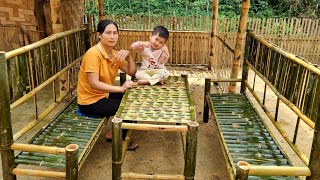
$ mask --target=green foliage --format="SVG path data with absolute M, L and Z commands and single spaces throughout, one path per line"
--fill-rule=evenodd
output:
M 168 16 L 203 15 L 212 16 L 212 0 L 143 0 L 145 1 L 137 0 L 104 0 L 105 13 L 115 15 L 141 15 L 164 16 Z M 320 0 L 251 0 L 251 4 L 249 14 L 249 16 L 254 17 L 320 17 Z M 239 16 L 241 9 L 241 0 L 219 0 L 219 17 L 228 17 L 230 18 Z M 91 5 L 87 12 L 91 14 L 98 14 L 98 10 Z

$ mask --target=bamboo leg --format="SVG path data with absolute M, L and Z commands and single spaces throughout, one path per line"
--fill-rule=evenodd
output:
M 250 164 L 244 161 L 240 161 L 237 163 L 236 172 L 236 178 L 234 179 L 239 180 L 247 180 L 248 178 L 250 168 Z
M 320 115 L 317 116 L 315 127 L 314 136 L 312 144 L 312 148 L 311 152 L 310 159 L 309 167 L 311 171 L 311 176 L 306 179 L 309 180 L 315 180 L 320 179 L 320 170 L 319 172 L 320 164 L 320 127 Z M 317 108 L 320 109 L 320 107 Z
M 66 179 L 69 180 L 77 180 L 78 178 L 78 152 L 79 146 L 76 144 L 71 144 L 66 147 Z
M 0 142 L 1 158 L 3 175 L 3 179 L 8 180 L 15 180 L 16 176 L 11 173 L 11 170 L 16 166 L 15 162 L 14 151 L 10 149 L 11 144 L 12 146 L 13 141 L 12 126 L 11 122 L 10 103 L 9 85 L 8 80 L 7 67 L 7 63 L 5 59 L 5 53 L 1 51 L 0 52 L 0 70 L 1 68 L 0 75 L 0 96 L 2 99 L 0 105 Z
M 120 84 L 121 86 L 125 83 L 126 79 L 126 74 L 122 72 L 120 74 Z
M 203 117 L 203 121 L 204 123 L 208 123 L 209 115 L 209 108 L 208 104 L 206 100 L 206 96 L 209 92 L 210 95 L 210 87 L 211 83 L 210 79 L 206 78 L 205 80 L 205 84 L 204 99 L 204 106 Z
M 193 180 L 195 175 L 196 159 L 197 141 L 197 136 L 198 128 L 199 124 L 197 122 L 193 121 L 189 121 L 188 124 L 188 128 L 186 146 L 186 153 L 185 162 L 184 175 L 186 180 Z
M 122 130 L 121 128 L 122 120 L 123 119 L 114 117 L 116 118 L 112 119 L 112 136 L 113 134 L 112 143 L 112 179 L 115 180 L 119 180 L 121 179 L 122 153 Z

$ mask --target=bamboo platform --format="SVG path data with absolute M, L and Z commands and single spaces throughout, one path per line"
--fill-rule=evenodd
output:
M 252 106 L 252 105 L 245 95 L 241 94 L 225 94 L 221 95 L 215 94 L 211 95 L 211 107 L 219 129 L 221 133 L 223 144 L 229 159 L 231 162 L 233 169 L 239 161 L 245 161 L 254 166 L 290 166 L 291 162 L 284 153 L 267 129 L 261 118 Z M 273 176 L 249 176 L 249 179 L 296 179 L 295 177 Z
M 78 107 L 75 99 L 71 104 L 48 125 L 44 128 L 31 140 L 30 144 L 35 145 L 47 146 L 64 148 L 70 144 L 77 144 L 79 147 L 79 155 L 78 159 L 79 167 L 80 168 L 87 155 L 88 155 L 94 143 L 97 139 L 104 124 L 105 118 L 92 118 L 78 115 L 77 112 Z M 65 155 L 48 154 L 31 152 L 20 152 L 16 158 L 15 162 L 18 164 L 22 164 L 39 166 L 50 167 L 58 167 L 65 168 L 65 162 L 66 160 Z

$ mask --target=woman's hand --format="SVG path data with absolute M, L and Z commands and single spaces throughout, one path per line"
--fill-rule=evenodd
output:
M 128 50 L 124 50 L 122 49 L 117 53 L 116 58 L 121 61 L 125 60 L 130 53 L 130 51 Z
M 124 93 L 127 89 L 132 88 L 133 84 L 133 81 L 125 81 L 125 82 L 121 87 Z

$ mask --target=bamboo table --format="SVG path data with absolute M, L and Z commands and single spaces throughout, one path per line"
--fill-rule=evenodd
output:
M 115 117 L 112 121 L 113 125 L 112 160 L 112 175 L 113 179 L 130 178 L 135 178 L 154 179 L 158 178 L 173 179 L 194 179 L 195 170 L 197 134 L 198 124 L 195 120 L 195 112 L 193 102 L 189 90 L 187 76 L 183 75 L 184 76 L 171 76 L 166 80 L 164 85 L 148 86 L 136 86 L 126 92 L 121 103 L 118 111 Z M 184 174 L 172 175 L 157 175 L 130 173 L 122 173 L 122 165 L 125 155 L 127 147 L 127 143 L 130 141 L 131 130 L 144 130 L 167 131 L 175 131 L 182 132 L 183 136 L 183 140 L 185 159 Z M 129 129 L 126 139 L 122 145 L 122 129 Z

